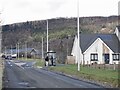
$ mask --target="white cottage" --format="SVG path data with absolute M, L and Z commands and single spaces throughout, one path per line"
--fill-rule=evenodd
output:
M 79 44 L 80 48 L 79 46 L 80 50 L 80 54 L 79 57 L 80 55 L 79 61 L 80 59 L 81 64 L 90 64 L 94 63 L 101 64 L 115 64 L 113 63 L 118 64 L 120 61 L 120 27 L 118 26 L 117 26 L 114 34 L 80 34 L 80 46 Z M 76 35 L 74 42 L 72 51 L 71 55 L 76 56 L 74 57 L 78 57 L 76 53 L 78 49 L 77 44 L 77 37 Z M 76 64 L 78 61 L 78 59 L 76 59 Z

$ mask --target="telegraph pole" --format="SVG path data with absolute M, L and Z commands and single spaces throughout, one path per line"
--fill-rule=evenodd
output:
M 77 34 L 78 38 L 78 49 L 80 45 L 80 39 L 79 35 L 80 37 L 79 32 L 79 0 L 77 0 L 77 32 L 78 36 Z M 79 61 L 80 57 L 79 59 L 77 54 L 78 62 L 78 71 L 80 71 L 80 59 Z M 78 50 L 78 55 L 79 53 L 79 48 Z
M 17 43 L 16 46 L 16 59 L 17 57 L 17 52 L 18 54 L 17 49 Z
M 47 53 L 48 51 L 48 19 L 47 21 Z
M 25 51 L 26 61 L 27 59 L 27 42 L 25 42 Z
M 18 44 L 18 61 L 19 59 L 19 42 Z
M 5 57 L 7 55 L 6 48 L 5 46 Z
M 11 46 L 11 57 L 12 55 L 12 44 Z
M 43 52 L 44 54 L 43 47 L 43 36 L 42 39 L 42 60 L 44 57 Z

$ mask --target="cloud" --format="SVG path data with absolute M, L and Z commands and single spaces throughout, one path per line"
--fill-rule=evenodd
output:
M 65 0 L 49 0 L 48 3 L 48 5 L 49 11 L 53 11 L 53 12 L 58 10 L 60 8 L 66 3 Z
M 27 0 L 17 0 L 17 2 L 15 2 L 13 6 L 16 8 L 25 8 L 23 9 L 30 7 L 30 2 Z
M 76 17 L 77 15 L 77 0 L 0 0 L 0 10 L 2 7 L 3 13 L 3 17 L 5 24 L 7 23 L 11 23 L 34 20 L 46 19 L 50 18 L 63 17 Z M 118 12 L 118 2 L 119 0 L 86 0 L 79 0 L 80 14 L 78 15 L 83 16 L 98 16 L 114 15 L 112 14 L 116 15 Z

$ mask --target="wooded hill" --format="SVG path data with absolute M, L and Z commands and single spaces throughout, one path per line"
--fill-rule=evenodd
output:
M 39 20 L 37 21 L 29 21 L 21 23 L 16 23 L 8 25 L 4 25 L 3 27 L 2 38 L 3 36 L 2 43 L 3 49 L 4 51 L 4 47 L 10 48 L 11 44 L 15 49 L 16 44 L 19 42 L 22 48 L 26 41 L 28 45 L 28 47 L 35 48 L 39 50 L 41 50 L 41 37 L 44 37 L 44 46 L 46 46 L 46 24 L 47 24 L 46 20 Z M 74 35 L 76 35 L 77 31 L 77 18 L 53 18 L 55 19 L 50 19 L 48 20 L 49 24 L 49 39 L 50 47 L 48 48 L 55 50 L 59 50 L 55 52 L 59 52 L 60 50 L 64 50 L 62 51 L 60 52 L 67 52 L 65 51 L 67 47 L 66 43 L 69 41 L 69 48 L 72 47 L 72 42 L 73 44 Z M 98 17 L 98 16 L 96 17 L 80 17 L 80 29 L 81 33 L 113 33 L 116 26 L 117 24 L 118 26 L 118 16 L 102 17 Z M 46 47 L 44 47 L 45 52 L 46 51 Z M 71 39 L 70 42 L 68 39 Z M 69 35 L 69 38 L 68 37 Z M 70 53 L 70 50 L 69 51 Z

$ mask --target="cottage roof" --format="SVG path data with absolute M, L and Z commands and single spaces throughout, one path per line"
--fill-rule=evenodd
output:
M 120 33 L 120 26 L 116 26 L 118 29 Z
M 85 52 L 93 43 L 97 38 L 100 38 L 112 51 L 116 53 L 120 52 L 120 43 L 116 35 L 114 34 L 80 34 L 80 42 L 81 44 L 80 45 L 82 52 Z

